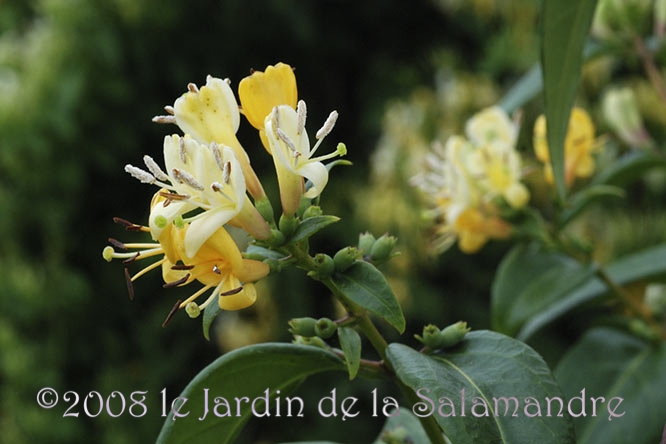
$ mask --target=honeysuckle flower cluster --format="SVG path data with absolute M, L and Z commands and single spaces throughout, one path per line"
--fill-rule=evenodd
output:
M 567 187 L 571 186 L 577 178 L 588 178 L 594 173 L 595 167 L 593 155 L 598 146 L 595 137 L 595 127 L 588 113 L 582 108 L 574 107 L 571 112 L 565 142 L 564 157 L 565 183 Z M 534 149 L 537 157 L 544 165 L 544 174 L 547 182 L 553 184 L 553 175 L 546 135 L 546 119 L 544 115 L 540 115 L 535 122 L 533 138 Z
M 240 108 L 228 80 L 208 76 L 205 85 L 200 87 L 190 83 L 186 92 L 165 109 L 168 115 L 154 117 L 154 122 L 176 124 L 183 133 L 165 136 L 163 146 L 163 168 L 148 155 L 143 158 L 145 168 L 126 164 L 125 171 L 140 181 L 158 187 L 152 199 L 148 224 L 144 226 L 116 219 L 130 231 L 150 233 L 153 243 L 125 243 L 112 239 L 102 254 L 106 260 L 123 259 L 130 296 L 133 296 L 132 283 L 147 272 L 160 267 L 166 287 L 182 286 L 197 282 L 203 286 L 186 299 L 176 304 L 168 319 L 179 309 L 184 308 L 191 317 L 195 317 L 215 300 L 223 310 L 237 310 L 253 305 L 257 295 L 253 283 L 267 275 L 271 268 L 263 262 L 244 258 L 242 251 L 249 240 L 270 242 L 276 230 L 272 208 L 261 183 L 250 162 L 250 157 L 236 136 L 243 115 L 259 132 L 261 142 L 273 159 L 278 179 L 283 215 L 292 217 L 303 199 L 319 197 L 328 182 L 328 168 L 321 162 L 346 153 L 345 144 L 338 144 L 336 150 L 326 155 L 314 156 L 324 139 L 334 127 L 338 112 L 333 111 L 316 135 L 317 142 L 312 147 L 306 129 L 306 106 L 304 101 L 298 101 L 296 81 L 292 68 L 282 62 L 261 72 L 254 72 L 239 83 Z M 135 261 L 158 257 L 154 262 L 132 275 L 128 270 Z M 199 305 L 196 300 L 208 291 L 209 297 Z
M 518 127 L 501 108 L 496 106 L 482 110 L 467 121 L 465 128 L 466 138 L 458 135 L 450 137 L 444 146 L 436 144 L 434 150 L 427 157 L 427 170 L 415 177 L 412 182 L 423 191 L 431 207 L 427 214 L 435 220 L 433 250 L 438 253 L 443 251 L 458 240 L 459 248 L 466 253 L 474 253 L 483 247 L 489 240 L 508 238 L 512 232 L 512 226 L 500 214 L 503 207 L 519 209 L 525 206 L 529 199 L 529 192 L 522 182 L 522 162 L 516 147 Z

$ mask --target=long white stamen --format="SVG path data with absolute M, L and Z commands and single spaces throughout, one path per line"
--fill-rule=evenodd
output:
M 307 113 L 306 103 L 302 100 L 298 101 L 297 110 L 298 121 L 297 128 L 297 135 L 301 135 L 304 130 L 306 121 Z
M 148 155 L 144 155 L 143 159 L 145 164 L 148 169 L 155 177 L 161 181 L 166 181 L 166 182 L 170 181 L 169 177 L 162 170 L 156 162 Z
M 199 191 L 204 191 L 204 186 L 195 179 L 192 175 L 185 171 L 175 168 L 172 171 L 176 179 L 180 183 L 184 183 L 195 189 Z
M 331 132 L 334 127 L 338 117 L 337 111 L 332 111 L 329 115 L 321 129 L 316 133 L 316 139 L 321 139 L 327 136 Z
M 151 174 L 141 169 L 130 164 L 126 164 L 124 170 L 129 174 L 143 183 L 153 184 L 156 182 L 156 178 Z
M 219 193 L 227 199 L 232 202 L 234 202 L 234 200 L 228 195 L 224 192 L 224 185 L 218 182 L 215 182 L 211 184 L 211 188 L 214 192 L 218 192 Z

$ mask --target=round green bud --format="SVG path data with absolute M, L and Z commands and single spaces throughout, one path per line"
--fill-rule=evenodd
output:
M 102 254 L 103 258 L 108 262 L 111 262 L 113 258 L 113 253 L 114 255 L 115 251 L 112 246 L 106 246 L 103 250 Z
M 255 207 L 260 214 L 269 224 L 274 223 L 274 212 L 271 204 L 268 198 L 263 198 L 254 202 Z
M 320 318 L 316 323 L 314 328 L 315 330 L 316 336 L 325 339 L 329 338 L 336 332 L 337 328 L 337 324 L 329 318 Z
M 465 335 L 471 330 L 463 320 L 458 322 L 450 325 L 445 328 L 440 332 L 439 337 L 439 348 L 447 348 L 452 347 L 456 345 L 461 342 Z
M 424 326 L 423 330 L 422 337 L 417 337 L 418 340 L 431 349 L 435 349 L 439 348 L 440 334 L 441 332 L 439 328 L 432 324 Z
M 290 327 L 289 331 L 294 335 L 306 337 L 311 337 L 316 336 L 315 327 L 317 320 L 313 318 L 309 317 L 299 318 L 291 319 L 288 323 Z
M 307 219 L 313 217 L 320 216 L 324 213 L 323 212 L 319 206 L 316 206 L 312 205 L 305 209 L 303 213 L 303 219 Z
M 335 264 L 333 258 L 326 254 L 318 253 L 313 259 L 316 265 L 316 273 L 319 278 L 325 278 L 331 276 L 335 270 Z
M 353 265 L 359 256 L 358 250 L 354 247 L 345 247 L 337 252 L 334 256 L 333 260 L 335 267 L 335 271 L 339 272 L 343 272 Z
M 200 315 L 201 311 L 201 310 L 199 306 L 196 302 L 191 302 L 186 305 L 185 310 L 189 317 L 192 318 L 196 318 Z
M 311 337 L 295 336 L 293 342 L 295 344 L 299 344 L 313 346 L 326 349 L 328 347 L 326 343 L 320 338 L 316 336 Z
M 298 226 L 299 222 L 295 215 L 287 216 L 282 214 L 279 220 L 278 226 L 281 233 L 282 232 L 285 238 L 289 238 L 296 230 Z
M 268 242 L 271 246 L 276 247 L 282 246 L 285 242 L 286 239 L 284 234 L 279 230 L 275 229 L 271 229 L 271 236 L 268 240 Z
M 381 435 L 381 442 L 385 444 L 404 444 L 413 443 L 409 437 L 409 433 L 407 429 L 403 426 L 399 426 L 386 431 Z
M 395 246 L 397 239 L 393 236 L 389 236 L 388 234 L 384 234 L 374 243 L 370 251 L 370 259 L 374 261 L 382 261 L 388 259 L 392 252 Z
M 365 256 L 369 256 L 372 248 L 376 240 L 376 238 L 371 233 L 367 232 L 359 235 L 358 250 Z

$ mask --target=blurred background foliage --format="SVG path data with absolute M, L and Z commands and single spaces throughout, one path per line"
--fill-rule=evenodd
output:
M 399 236 L 402 255 L 386 267 L 392 284 L 407 312 L 409 338 L 427 322 L 450 323 L 464 318 L 476 329 L 489 327 L 489 285 L 508 244 L 495 242 L 473 257 L 453 249 L 437 260 L 425 252 L 423 223 L 415 192 L 407 184 L 432 141 L 461 131 L 465 118 L 491 104 L 538 59 L 538 1 L 374 0 L 277 1 L 203 0 L 168 2 L 153 0 L 5 0 L 0 5 L 0 267 L 3 276 L 0 300 L 0 427 L 3 442 L 104 443 L 141 443 L 154 441 L 161 425 L 160 391 L 166 387 L 169 399 L 175 397 L 193 376 L 223 351 L 253 342 L 289 339 L 285 321 L 292 317 L 329 315 L 334 308 L 323 288 L 295 271 L 284 272 L 261 283 L 259 303 L 251 310 L 223 314 L 216 324 L 216 341 L 204 341 L 200 324 L 180 312 L 166 328 L 159 327 L 179 295 L 178 290 L 161 290 L 157 275 L 139 280 L 134 301 L 128 300 L 121 266 L 102 261 L 101 252 L 108 236 L 125 240 L 132 237 L 111 222 L 114 215 L 145 224 L 152 189 L 140 186 L 122 171 L 125 163 L 137 163 L 144 153 L 159 158 L 164 135 L 177 130 L 152 124 L 149 120 L 185 90 L 187 82 L 203 83 L 207 74 L 230 78 L 234 85 L 249 72 L 283 60 L 296 68 L 300 97 L 308 101 L 309 122 L 323 122 L 329 111 L 336 108 L 341 116 L 331 137 L 346 142 L 353 167 L 337 168 L 322 201 L 325 212 L 342 216 L 344 221 L 318 235 L 313 249 L 331 254 L 344 245 L 356 243 L 357 233 L 368 229 L 378 236 L 387 230 Z M 130 416 L 86 418 L 81 406 L 79 418 L 63 418 L 64 400 L 53 410 L 41 410 L 34 398 L 41 387 L 88 394 L 148 390 L 148 414 L 138 420 Z M 246 442 L 316 437 L 369 443 L 382 426 L 381 419 L 364 417 L 347 423 L 342 436 L 336 420 L 322 420 L 313 412 L 294 430 L 285 430 L 285 422 L 272 420 L 244 431 Z M 300 388 L 300 396 L 316 400 L 332 388 L 366 397 L 375 383 L 345 384 L 345 379 L 326 378 Z M 272 177 L 272 164 L 249 125 L 242 125 L 240 135 L 261 177 Z M 597 79 L 614 62 L 601 60 L 584 78 L 585 92 L 593 98 Z M 639 186 L 637 193 L 663 193 L 665 180 L 656 178 L 652 187 Z M 530 149 L 531 121 L 521 135 L 521 149 Z M 653 211 L 645 217 L 666 228 L 664 213 Z M 618 217 L 619 232 L 627 232 L 630 219 Z M 666 114 L 653 113 L 652 127 Z M 274 182 L 268 192 L 278 202 Z

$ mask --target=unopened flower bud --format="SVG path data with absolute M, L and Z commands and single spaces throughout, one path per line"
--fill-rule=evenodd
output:
M 391 254 L 395 246 L 397 239 L 393 236 L 387 235 L 389 234 L 384 234 L 378 239 L 376 241 L 373 245 L 370 252 L 370 256 L 371 260 L 376 261 L 382 261 L 388 258 Z
M 647 286 L 645 291 L 644 300 L 645 304 L 652 313 L 656 315 L 662 315 L 666 314 L 666 285 L 653 283 Z
M 317 320 L 313 318 L 309 317 L 299 318 L 291 319 L 288 323 L 290 327 L 289 331 L 294 335 L 297 335 L 307 337 L 311 337 L 316 336 L 315 327 Z
M 287 216 L 282 214 L 279 220 L 278 226 L 281 233 L 282 232 L 285 238 L 289 238 L 295 231 L 298 226 L 299 222 L 295 215 Z
M 343 272 L 353 265 L 359 256 L 359 253 L 357 249 L 353 247 L 345 247 L 336 253 L 333 258 L 335 267 L 335 271 L 339 272 Z
M 439 344 L 440 339 L 439 338 L 441 332 L 439 328 L 433 324 L 429 324 L 423 327 L 422 337 L 415 334 L 415 336 L 418 340 L 428 347 L 432 349 L 436 349 L 440 347 Z
M 614 88 L 607 91 L 604 95 L 602 102 L 602 109 L 605 120 L 624 142 L 633 147 L 641 146 L 650 143 L 639 110 L 635 94 L 631 88 L 626 87 L 622 88 Z
M 278 247 L 283 245 L 286 239 L 284 234 L 279 230 L 275 229 L 271 229 L 271 235 L 269 239 L 268 240 L 269 244 L 274 247 Z
M 326 254 L 320 253 L 313 258 L 316 265 L 315 272 L 318 278 L 325 278 L 331 276 L 335 270 L 335 264 L 333 258 Z
M 467 323 L 463 321 L 458 322 L 450 325 L 443 329 L 440 334 L 440 348 L 446 348 L 454 346 L 458 344 L 471 329 L 467 325 Z
M 299 336 L 295 336 L 293 343 L 298 344 L 313 346 L 325 349 L 329 346 L 321 338 L 316 336 L 310 337 Z
M 659 334 L 652 329 L 646 322 L 641 319 L 631 319 L 628 325 L 630 332 L 640 337 L 644 338 L 648 340 L 657 340 L 660 338 Z
M 320 216 L 324 213 L 323 212 L 319 206 L 316 206 L 312 205 L 305 209 L 303 213 L 303 219 L 307 219 L 313 217 Z
M 358 250 L 365 256 L 369 256 L 372 248 L 376 240 L 376 238 L 371 233 L 367 232 L 359 235 Z
M 329 318 L 321 318 L 316 321 L 314 328 L 316 336 L 321 337 L 319 338 L 325 339 L 329 338 L 336 332 L 337 328 L 337 324 Z
M 262 217 L 269 223 L 274 223 L 274 212 L 271 204 L 268 198 L 263 198 L 255 201 L 254 203 L 255 207 Z

